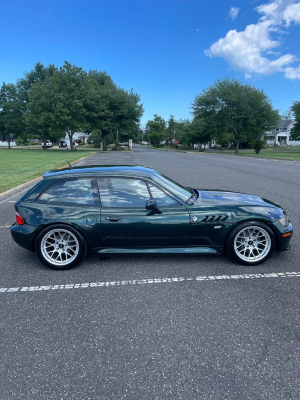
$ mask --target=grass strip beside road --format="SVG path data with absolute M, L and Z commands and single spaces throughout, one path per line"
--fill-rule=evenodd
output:
M 153 149 L 165 151 L 163 150 L 182 152 L 205 154 L 222 154 L 243 156 L 252 157 L 260 157 L 274 159 L 279 159 L 291 161 L 300 161 L 300 147 L 282 148 L 277 148 L 274 151 L 273 148 L 269 148 L 261 150 L 257 155 L 253 149 L 241 149 L 237 155 L 233 149 L 228 150 L 224 150 L 221 152 L 220 150 L 208 149 L 203 152 L 194 149 L 183 147 L 179 147 L 177 151 L 173 148 L 165 147 L 159 148 L 153 148 Z
M 51 150 L 6 149 L 0 149 L 0 193 L 8 190 L 42 175 L 48 170 L 54 169 L 58 169 L 67 164 L 67 161 L 73 162 L 94 153 L 89 151 L 77 151 L 71 152 L 69 151 Z
M 260 157 L 274 159 L 280 159 L 292 161 L 300 161 L 300 151 L 294 151 L 290 150 L 284 151 L 278 150 L 274 150 L 276 151 L 264 149 L 266 150 L 261 150 L 259 154 L 255 154 L 255 152 L 250 150 L 240 150 L 239 154 L 237 154 L 241 156 Z M 224 154 L 229 153 L 226 151 L 222 153 Z M 233 151 L 232 154 L 234 154 Z

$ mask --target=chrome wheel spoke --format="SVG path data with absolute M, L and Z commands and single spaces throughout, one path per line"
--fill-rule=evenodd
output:
M 41 242 L 41 251 L 44 258 L 50 263 L 54 265 L 60 266 L 64 266 L 70 263 L 75 260 L 78 255 L 79 251 L 79 243 L 76 236 L 71 232 L 66 229 L 54 229 L 46 233 Z
M 270 250 L 272 245 L 270 236 L 268 232 L 263 228 L 258 226 L 252 227 L 247 227 L 238 232 L 235 237 L 234 242 L 234 250 L 237 256 L 241 259 L 248 262 L 253 262 L 262 260 L 268 254 Z

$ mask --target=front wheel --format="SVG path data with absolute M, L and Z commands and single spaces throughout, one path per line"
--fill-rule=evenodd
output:
M 87 252 L 87 245 L 85 240 L 81 234 L 74 228 L 63 224 L 55 224 L 48 227 L 39 233 L 35 243 L 35 249 L 37 256 L 41 262 L 49 268 L 61 270 L 73 268 L 81 262 L 82 262 Z
M 227 250 L 230 256 L 240 263 L 248 266 L 261 264 L 271 256 L 275 247 L 275 239 L 273 231 L 264 223 L 257 221 L 252 222 L 246 222 L 236 227 L 230 234 L 227 241 Z

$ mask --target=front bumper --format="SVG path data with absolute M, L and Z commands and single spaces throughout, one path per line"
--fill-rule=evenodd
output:
M 291 222 L 289 220 L 289 224 L 287 227 L 283 227 L 281 223 L 278 221 L 271 224 L 276 234 L 277 242 L 276 250 L 279 252 L 280 251 L 285 251 L 290 249 L 290 241 L 292 237 L 293 233 L 293 227 Z
M 34 241 L 37 235 L 41 230 L 41 228 L 25 224 L 23 225 L 19 225 L 15 222 L 11 227 L 10 229 L 12 237 L 17 244 L 27 249 L 27 250 L 34 251 Z

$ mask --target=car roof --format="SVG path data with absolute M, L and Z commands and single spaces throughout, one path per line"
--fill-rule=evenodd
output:
M 65 176 L 80 175 L 85 174 L 94 175 L 92 174 L 101 175 L 136 175 L 140 176 L 149 177 L 156 173 L 156 171 L 150 168 L 140 166 L 118 165 L 91 165 L 89 166 L 70 167 L 58 170 L 51 170 L 44 173 L 43 178 L 52 178 Z

